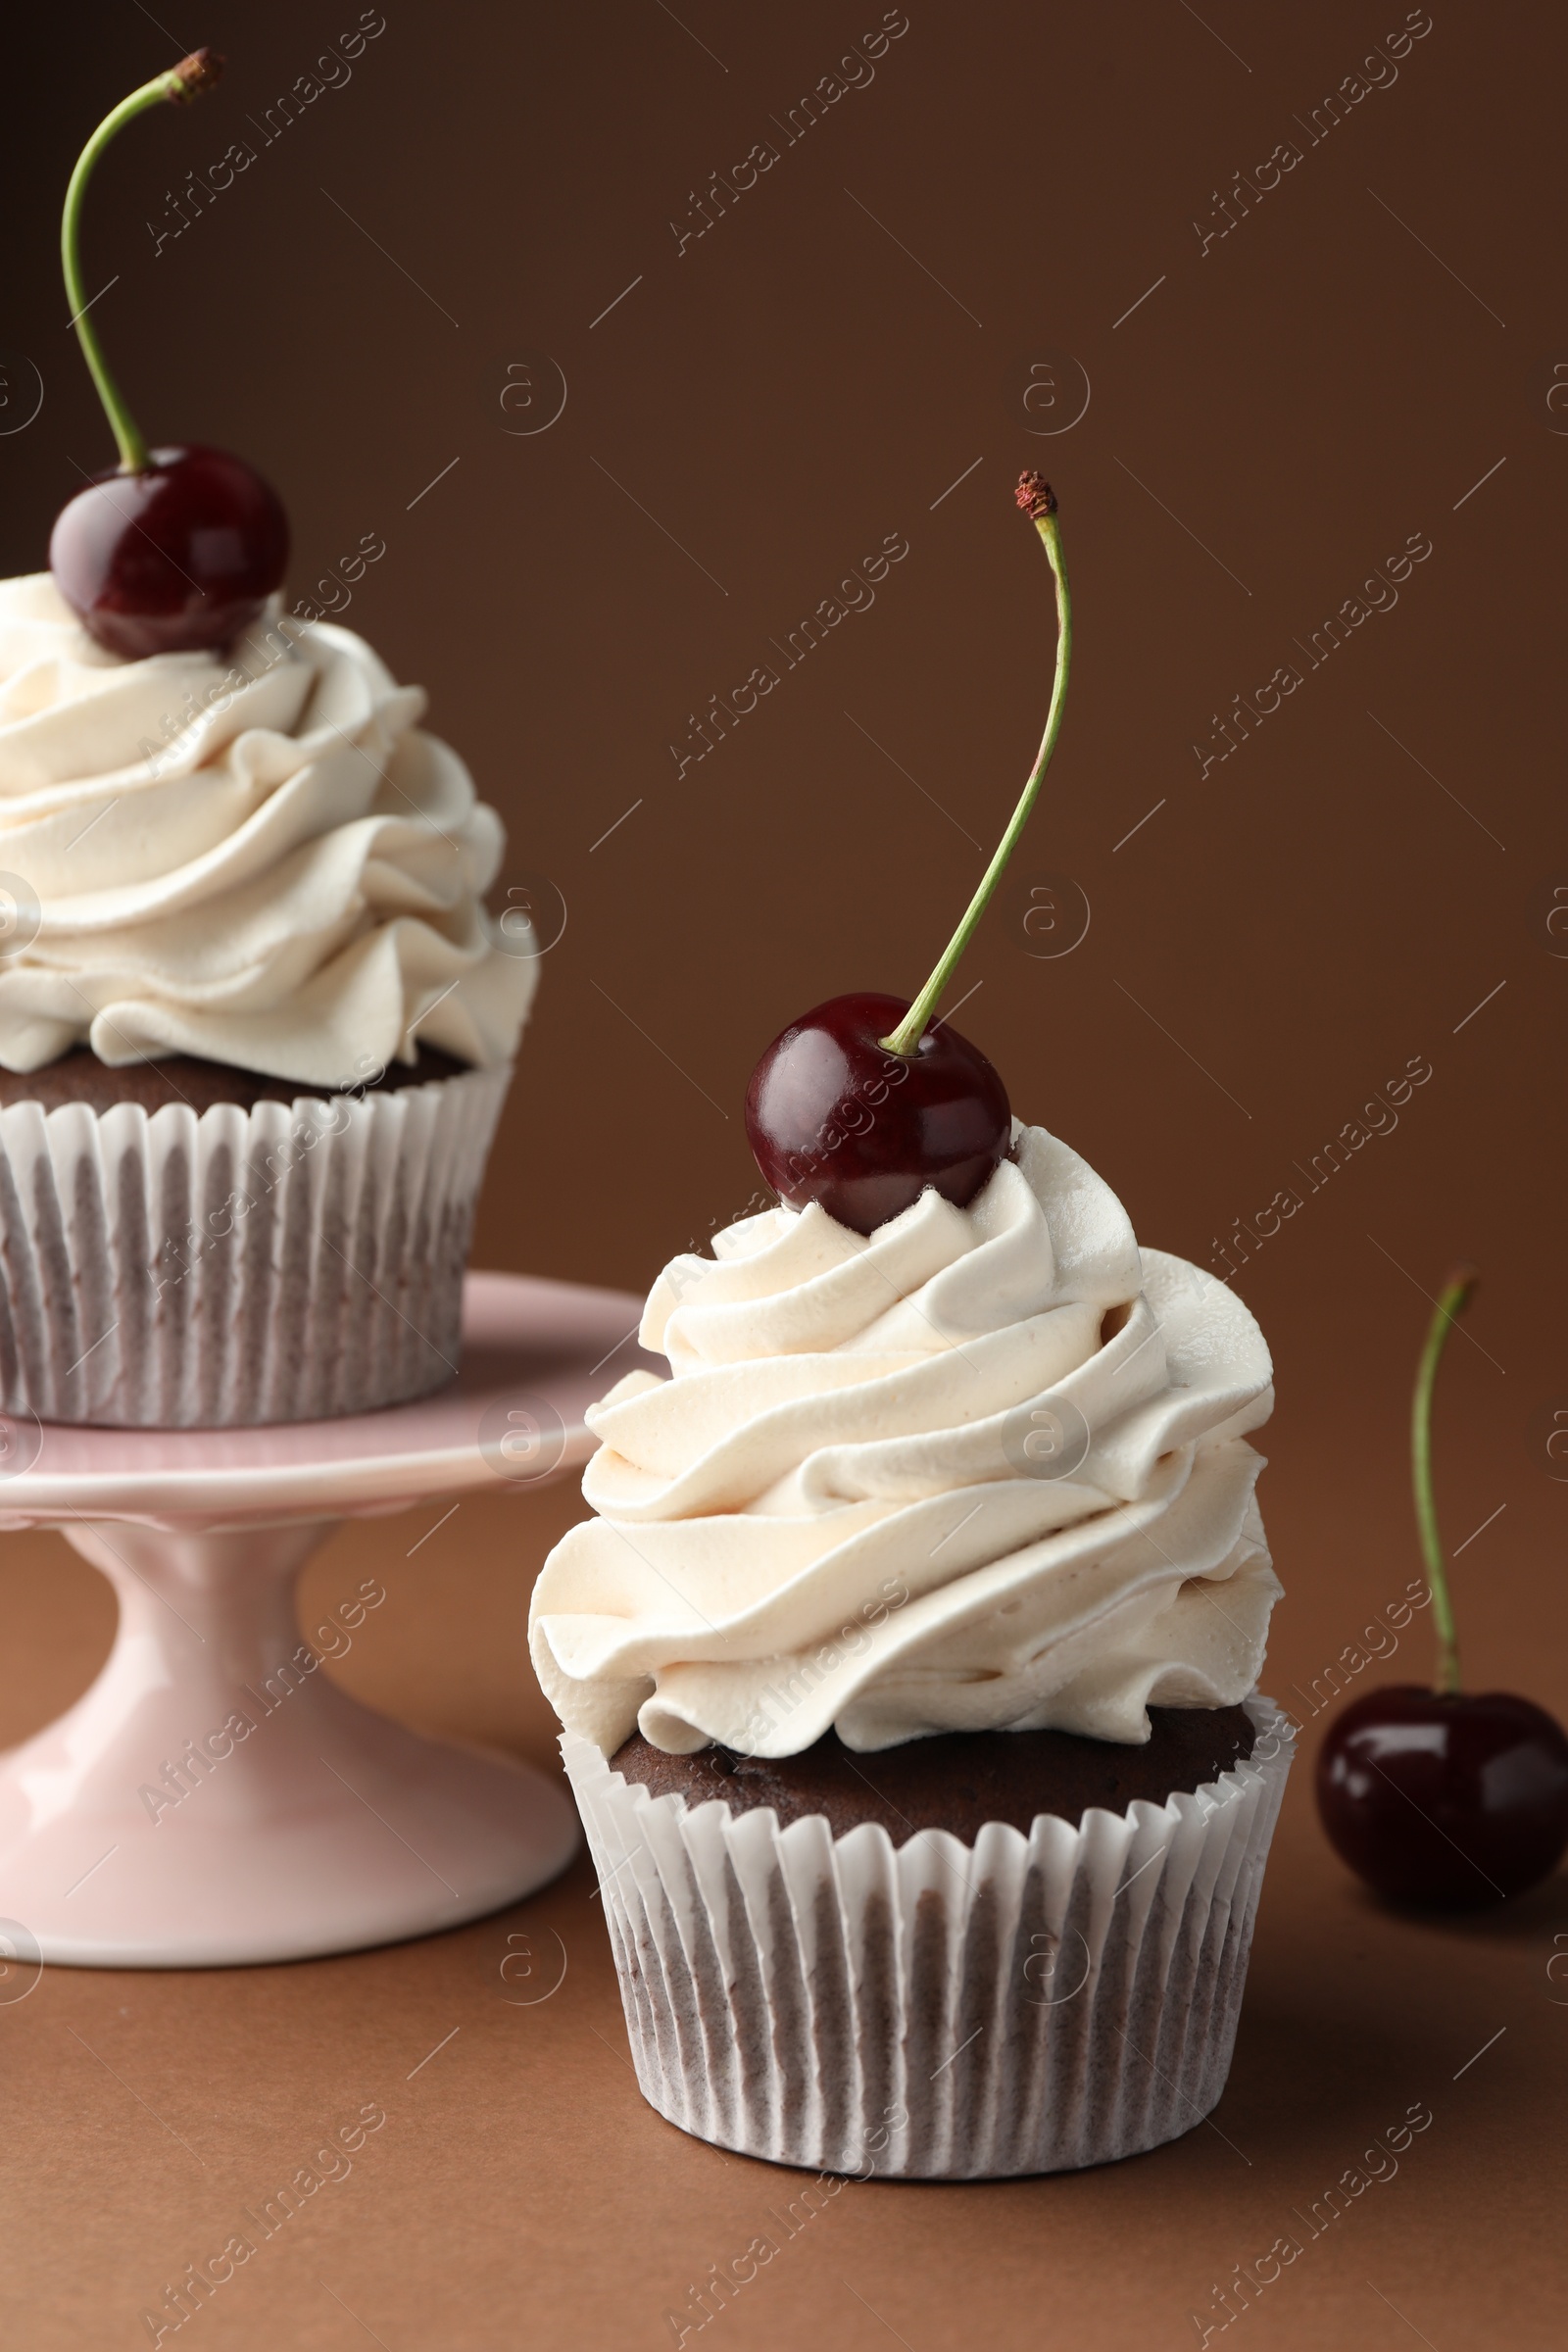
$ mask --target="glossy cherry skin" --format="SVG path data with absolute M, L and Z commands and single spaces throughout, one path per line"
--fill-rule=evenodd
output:
M 99 643 L 127 660 L 225 645 L 257 616 L 285 574 L 290 533 L 283 506 L 268 483 L 241 460 L 219 450 L 195 446 L 157 449 L 142 472 L 110 471 L 98 476 L 61 511 L 52 532 L 49 561 L 60 593 Z
M 1477 1908 L 1525 1890 L 1549 1873 L 1568 1844 L 1568 1738 L 1550 1715 L 1528 1699 L 1506 1692 L 1442 1694 L 1416 1685 L 1373 1689 L 1344 1710 L 1330 1729 L 1319 1755 L 1315 1787 L 1327 1836 L 1343 1859 L 1378 1891 L 1397 1901 L 1450 1909 Z
M 790 1024 L 769 1047 L 751 1077 L 746 1105 L 747 1133 L 763 1178 L 798 1208 L 815 1200 L 839 1222 L 865 1236 L 906 1208 L 930 1186 L 960 1207 L 973 1200 L 1010 1146 L 1011 1120 L 1007 1097 L 998 1072 L 982 1053 L 944 1023 L 926 1031 L 909 1056 L 894 1055 L 880 1042 L 908 1010 L 908 1000 L 861 992 L 829 1000 Z

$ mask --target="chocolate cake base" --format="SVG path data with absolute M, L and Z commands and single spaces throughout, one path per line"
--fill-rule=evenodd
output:
M 151 1114 L 171 1104 L 187 1103 L 198 1115 L 216 1104 L 237 1104 L 248 1111 L 264 1101 L 289 1103 L 300 1098 L 330 1100 L 361 1087 L 359 1078 L 348 1079 L 342 1088 L 270 1077 L 190 1055 L 177 1054 L 116 1066 L 105 1064 L 89 1048 L 78 1047 L 40 1068 L 24 1073 L 0 1068 L 0 1107 L 26 1102 L 38 1102 L 46 1112 L 68 1103 L 82 1102 L 99 1114 L 123 1102 L 138 1104 Z M 413 1064 L 394 1062 L 376 1080 L 363 1082 L 365 1092 L 391 1092 L 461 1074 L 469 1066 L 442 1051 L 421 1046 Z
M 960 1829 L 959 1788 L 990 1821 L 956 1862 L 946 1840 L 911 1844 L 895 1815 L 887 1837 L 831 1838 L 821 1817 L 786 1823 L 737 1802 L 737 1789 L 820 1805 L 798 1785 L 833 1748 L 824 1741 L 807 1757 L 718 1772 L 715 1752 L 659 1759 L 661 1775 L 683 1795 L 729 1795 L 729 1805 L 645 1795 L 635 1770 L 654 1753 L 639 1740 L 608 1761 L 589 1739 L 567 1735 L 562 1749 L 590 1841 L 641 2090 L 659 2114 L 705 2140 L 793 2167 L 904 2180 L 1004 2178 L 1083 2168 L 1147 2150 L 1194 2129 L 1220 2097 L 1230 2063 L 1263 1865 L 1291 1760 L 1290 1725 L 1264 1698 L 1239 1709 L 1157 1710 L 1155 1739 L 1141 1748 L 1044 1733 L 944 1736 L 825 1765 L 823 1783 L 863 1771 L 908 1811 L 933 1757 L 970 1756 L 951 1770 L 935 1821 Z M 1139 1767 L 1174 1738 L 1166 1774 L 1191 1789 L 1229 1758 L 1238 1765 L 1208 1789 L 1124 1820 L 1029 1818 L 1037 1800 L 1064 1809 L 1090 1796 L 1125 1804 Z M 1024 1792 L 1028 1753 L 1069 1755 L 1085 1786 L 1044 1774 Z M 996 1797 L 971 1760 L 998 1752 Z M 1225 1730 L 1242 1713 L 1255 1740 Z
M 470 1068 L 429 1050 L 379 1084 L 311 1087 L 186 1055 L 111 1068 L 81 1051 L 0 1086 L 0 1412 L 30 1421 L 99 1426 L 222 1429 L 362 1414 L 429 1394 L 452 1378 L 461 1357 L 464 1285 L 475 1198 L 511 1067 Z
M 1151 1707 L 1151 1740 L 1135 1746 L 1049 1730 L 937 1735 L 866 1754 L 848 1749 L 833 1731 L 794 1757 L 767 1759 L 713 1746 L 684 1754 L 666 1753 L 636 1733 L 610 1758 L 612 1769 L 657 1795 L 677 1792 L 693 1807 L 717 1798 L 735 1813 L 770 1806 L 782 1828 L 810 1815 L 824 1815 L 837 1838 L 867 1821 L 883 1827 L 896 1846 L 924 1829 L 944 1829 L 971 1845 L 987 1822 L 1005 1823 L 1026 1834 L 1037 1815 L 1052 1814 L 1077 1828 L 1091 1806 L 1120 1813 L 1137 1797 L 1161 1804 L 1174 1792 L 1194 1792 L 1252 1753 L 1256 1731 L 1245 1707 L 1213 1708 Z

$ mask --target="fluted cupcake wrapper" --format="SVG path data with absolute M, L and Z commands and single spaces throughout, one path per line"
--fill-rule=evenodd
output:
M 0 1410 L 49 1421 L 116 1426 L 229 1427 L 347 1415 L 427 1394 L 449 1378 L 459 1363 L 463 1286 L 476 1196 L 512 1069 L 506 1064 L 392 1091 L 210 1108 L 64 1105 L 46 1113 L 36 1102 L 0 1108 Z
M 1218 2102 L 1229 2070 L 1263 1868 L 1292 1756 L 1291 1727 L 1270 1700 L 1246 1702 L 1259 1735 L 1252 1756 L 1196 1792 L 1086 1813 L 1080 1827 L 1041 1815 L 1028 1834 L 987 1823 L 971 1847 L 947 1832 L 921 1831 L 897 1848 L 881 1826 L 865 1824 L 835 1839 L 821 1815 L 779 1829 L 775 1813 L 657 1796 L 614 1772 L 592 1742 L 568 1734 L 561 1742 L 599 1875 L 639 2082 L 650 2105 L 688 2132 L 731 2149 L 796 2166 L 897 2178 L 986 2178 L 1076 2169 L 1149 2149 L 1192 2130 Z

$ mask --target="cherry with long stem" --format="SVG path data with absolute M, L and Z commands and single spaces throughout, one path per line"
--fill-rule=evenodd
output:
M 98 643 L 126 660 L 224 645 L 257 617 L 284 575 L 289 544 L 287 519 L 275 493 L 252 467 L 228 453 L 202 446 L 148 448 L 104 356 L 80 263 L 80 232 L 85 194 L 102 153 L 126 124 L 161 103 L 186 104 L 218 81 L 222 60 L 203 48 L 130 92 L 98 125 L 82 150 L 69 182 L 62 218 L 61 254 L 72 322 L 119 450 L 120 467 L 97 477 L 63 508 L 51 536 L 50 563 L 61 595 Z
M 1052 567 L 1057 621 L 1054 672 L 1044 736 L 1017 807 L 954 936 L 915 1001 L 865 992 L 832 999 L 790 1024 L 761 1056 L 749 1085 L 746 1111 L 749 1140 L 765 1180 L 797 1208 L 814 1204 L 864 1236 L 909 1208 L 930 1188 L 959 1207 L 973 1200 L 1010 1148 L 1011 1113 L 1004 1081 L 983 1054 L 933 1013 L 1002 876 L 1030 813 L 1060 734 L 1071 657 L 1072 611 L 1054 496 L 1044 477 L 1029 471 L 1018 482 L 1017 503 L 1036 524 Z
M 1454 1621 L 1433 1488 L 1431 1423 L 1436 1377 L 1448 1333 L 1476 1291 L 1475 1271 L 1461 1266 L 1444 1284 L 1419 1360 L 1411 1410 L 1411 1464 L 1416 1517 L 1439 1652 L 1436 1684 L 1382 1686 L 1350 1701 L 1329 1728 L 1316 1763 L 1316 1795 L 1327 1836 L 1344 1860 L 1378 1891 L 1397 1901 L 1446 1908 L 1470 1908 L 1519 1893 L 1547 1874 L 1568 1844 L 1568 1738 L 1547 1711 L 1517 1693 L 1462 1690 Z

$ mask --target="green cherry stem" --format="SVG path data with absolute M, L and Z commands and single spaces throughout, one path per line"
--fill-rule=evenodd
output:
M 1438 1367 L 1452 1323 L 1469 1302 L 1478 1279 L 1474 1269 L 1464 1265 L 1451 1272 L 1441 1294 L 1420 1358 L 1412 1404 L 1412 1478 L 1416 1517 L 1431 1595 L 1439 1651 L 1437 1689 L 1443 1694 L 1456 1693 L 1460 1687 L 1457 1647 L 1444 1550 L 1438 1526 L 1431 1468 L 1431 1407 Z
M 148 463 L 147 447 L 109 369 L 89 315 L 90 303 L 81 273 L 79 256 L 79 222 L 85 191 L 99 157 L 124 124 L 154 106 L 166 102 L 188 103 L 218 80 L 223 62 L 212 49 L 194 51 L 173 68 L 159 74 L 123 98 L 100 123 L 83 148 L 71 176 L 64 205 L 61 239 L 63 273 L 74 325 L 86 363 L 117 442 L 122 472 L 143 472 Z
M 1009 823 L 951 941 L 910 1009 L 889 1037 L 880 1041 L 885 1050 L 906 1056 L 912 1054 L 996 888 L 1027 821 L 1055 748 L 1063 716 L 1072 647 L 1072 611 L 1054 496 L 1039 472 L 1026 472 L 1020 479 L 1016 495 L 1018 506 L 1034 520 L 1054 574 L 1057 627 L 1054 675 L 1045 729 L 1038 756 Z

